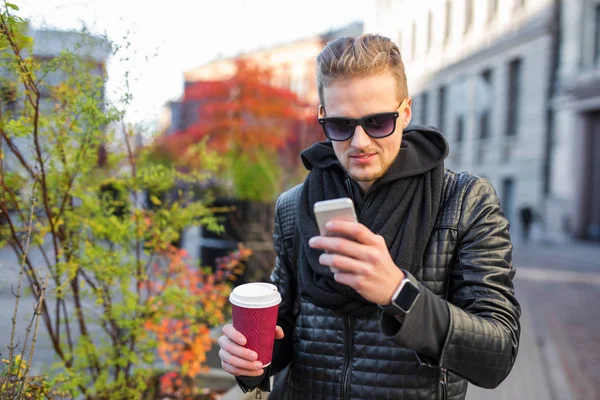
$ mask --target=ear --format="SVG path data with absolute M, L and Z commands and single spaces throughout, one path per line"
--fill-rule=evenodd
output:
M 324 107 L 321 105 L 319 105 L 318 108 L 318 118 L 325 118 L 326 114 Z
M 410 123 L 412 116 L 412 97 L 408 97 L 403 101 L 404 105 L 400 111 L 400 118 L 402 129 L 405 129 Z

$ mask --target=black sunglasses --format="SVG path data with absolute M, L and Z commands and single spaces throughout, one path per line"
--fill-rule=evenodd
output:
M 323 129 L 325 136 L 332 141 L 345 141 L 349 139 L 354 135 L 356 127 L 360 125 L 369 136 L 376 139 L 384 138 L 391 135 L 395 131 L 397 118 L 399 117 L 399 111 L 387 112 L 368 115 L 361 118 L 355 119 L 343 117 L 333 117 L 319 118 L 318 120 Z M 403 101 L 398 108 L 402 107 Z

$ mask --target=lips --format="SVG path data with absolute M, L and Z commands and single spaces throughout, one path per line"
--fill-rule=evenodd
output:
M 355 162 L 360 164 L 364 164 L 368 163 L 372 161 L 376 155 L 376 153 L 364 153 L 366 154 L 362 154 L 352 155 L 348 157 L 353 160 Z

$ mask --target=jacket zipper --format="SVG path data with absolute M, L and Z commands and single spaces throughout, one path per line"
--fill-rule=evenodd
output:
M 350 387 L 350 369 L 351 365 L 353 342 L 353 328 L 352 330 L 353 321 L 352 317 L 346 314 L 345 319 L 345 360 L 343 372 L 342 376 L 341 389 L 341 399 L 350 399 L 349 395 Z
M 445 368 L 441 368 L 441 375 L 440 384 L 442 388 L 442 400 L 448 400 L 448 391 L 447 384 L 448 386 L 447 377 L 447 369 Z

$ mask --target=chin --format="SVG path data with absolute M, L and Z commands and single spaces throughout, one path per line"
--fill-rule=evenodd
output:
M 380 171 L 375 171 L 371 172 L 369 171 L 362 170 L 358 171 L 350 171 L 349 174 L 350 177 L 357 182 L 373 182 L 380 178 L 383 174 L 382 175 Z

